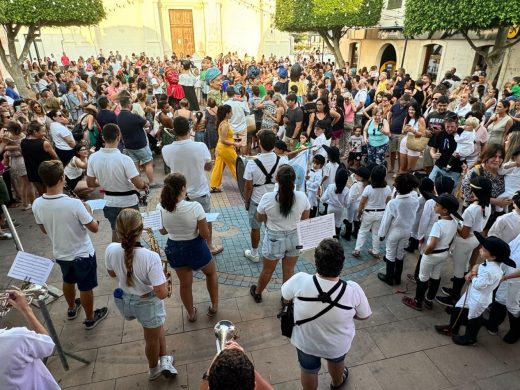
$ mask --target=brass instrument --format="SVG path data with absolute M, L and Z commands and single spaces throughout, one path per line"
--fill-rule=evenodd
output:
M 217 349 L 217 353 L 219 353 L 223 350 L 226 343 L 237 338 L 238 338 L 237 329 L 231 321 L 227 320 L 220 320 L 214 327 L 214 332 L 217 339 L 216 342 Z
M 160 247 L 151 228 L 144 228 L 145 231 L 149 240 L 150 250 L 156 252 L 161 258 L 163 269 L 167 282 L 168 297 L 171 297 L 172 293 L 172 276 L 171 271 L 168 270 L 168 262 L 161 256 L 161 252 Z
M 45 286 L 41 286 L 31 283 L 25 282 L 20 289 L 25 295 L 28 305 L 35 299 L 45 299 L 48 295 L 48 290 Z M 0 318 L 5 317 L 12 307 L 8 303 L 8 299 L 10 298 L 10 294 L 6 291 L 0 293 Z M 15 289 L 15 287 L 12 288 Z

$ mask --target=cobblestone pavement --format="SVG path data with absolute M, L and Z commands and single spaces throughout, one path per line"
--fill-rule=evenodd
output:
M 276 315 L 279 308 L 281 269 L 277 270 L 261 304 L 254 304 L 247 287 L 256 280 L 262 265 L 253 263 L 243 257 L 243 250 L 249 246 L 248 219 L 235 183 L 226 172 L 223 185 L 224 193 L 212 195 L 213 211 L 221 214 L 214 226 L 215 241 L 224 245 L 226 251 L 216 256 L 219 275 L 220 308 L 217 316 L 210 319 L 205 316 L 209 301 L 202 274 L 196 273 L 193 287 L 195 304 L 199 311 L 198 322 L 189 323 L 178 294 L 178 283 L 174 275 L 174 294 L 166 301 L 167 313 L 166 328 L 168 351 L 174 355 L 179 375 L 173 380 L 160 379 L 154 382 L 148 382 L 142 330 L 135 321 L 124 321 L 115 308 L 112 295 L 115 284 L 106 273 L 103 256 L 110 239 L 110 228 L 101 211 L 96 211 L 96 216 L 101 222 L 100 232 L 92 235 L 98 258 L 98 287 L 95 291 L 96 307 L 108 305 L 109 317 L 92 331 L 85 331 L 82 326 L 83 314 L 73 321 L 66 321 L 66 306 L 62 297 L 48 306 L 64 348 L 92 361 L 88 366 L 70 359 L 71 370 L 65 373 L 56 355 L 48 359 L 48 367 L 63 388 L 96 390 L 115 389 L 197 389 L 202 375 L 215 353 L 213 325 L 222 318 L 233 321 L 240 330 L 240 342 L 262 375 L 278 389 L 300 389 L 299 370 L 294 349 L 286 338 L 281 336 Z M 485 330 L 480 332 L 478 345 L 474 347 L 460 347 L 452 344 L 451 340 L 435 333 L 433 325 L 447 321 L 448 317 L 439 306 L 425 312 L 417 312 L 402 305 L 400 291 L 380 282 L 374 273 L 383 265 L 368 255 L 365 247 L 359 260 L 349 255 L 355 243 L 342 240 L 347 256 L 343 273 L 344 278 L 357 281 L 368 295 L 373 314 L 370 319 L 356 323 L 357 333 L 346 361 L 351 370 L 347 389 L 387 390 L 402 389 L 520 389 L 520 354 L 517 347 L 505 344 L 500 337 L 487 335 Z M 52 258 L 50 242 L 39 231 L 30 212 L 13 209 L 11 214 L 21 225 L 18 229 L 25 251 Z M 0 241 L 0 287 L 6 288 L 11 282 L 6 275 L 16 253 L 13 241 Z M 297 271 L 313 272 L 313 252 L 303 253 L 297 265 Z M 0 327 L 23 324 L 17 313 L 12 313 L 0 322 Z M 48 283 L 61 288 L 61 275 L 58 267 L 54 267 Z M 327 389 L 330 381 L 324 367 L 320 376 L 320 389 Z M 415 263 L 414 256 L 406 256 L 404 273 L 411 272 Z M 160 191 L 151 193 L 149 209 L 154 208 Z M 448 263 L 443 279 L 448 285 L 451 268 Z M 413 293 L 415 285 L 403 285 L 398 287 Z M 156 173 L 161 176 L 162 162 L 156 160 Z M 500 336 L 507 332 L 506 325 L 501 326 Z M 165 237 L 158 237 L 160 245 L 164 246 Z

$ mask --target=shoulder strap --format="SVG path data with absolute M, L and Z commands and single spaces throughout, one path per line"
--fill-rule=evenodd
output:
M 329 311 L 335 306 L 336 306 L 343 295 L 346 289 L 346 285 L 347 285 L 344 281 L 342 284 L 340 280 L 341 287 L 342 285 L 341 290 L 337 297 L 332 301 L 330 303 L 326 308 L 319 312 L 315 315 L 309 318 L 303 319 L 304 320 L 295 321 L 295 325 L 299 326 L 306 323 L 314 320 L 320 317 Z M 331 292 L 332 291 L 338 284 L 332 288 Z M 348 310 L 352 308 L 350 308 L 344 307 Z
M 265 183 L 261 184 L 254 184 L 254 187 L 257 187 L 262 186 L 268 184 L 273 184 L 272 181 L 272 177 L 274 174 L 277 168 L 280 158 L 281 157 L 277 155 L 276 157 L 276 161 L 272 168 L 270 172 L 267 172 L 264 165 L 263 164 L 258 158 L 253 160 L 254 162 L 265 176 Z

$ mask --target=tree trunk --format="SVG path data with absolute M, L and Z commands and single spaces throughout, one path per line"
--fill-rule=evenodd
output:
M 32 92 L 27 86 L 27 82 L 23 74 L 20 66 L 14 65 L 16 66 L 6 66 L 6 68 L 11 75 L 15 83 L 19 93 L 22 97 L 26 98 L 31 96 Z
M 334 55 L 336 61 L 336 65 L 338 68 L 342 68 L 345 66 L 345 62 L 342 56 L 340 49 L 340 40 L 343 35 L 342 33 L 342 29 L 333 29 L 330 34 L 327 30 L 323 30 L 317 31 L 323 39 L 328 48 Z

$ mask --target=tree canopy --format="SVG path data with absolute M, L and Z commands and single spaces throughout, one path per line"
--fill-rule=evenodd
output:
M 437 0 L 433 1 L 429 0 L 407 0 L 405 7 L 404 33 L 408 36 L 415 36 L 425 32 L 451 30 L 479 31 L 503 27 L 509 28 L 520 21 L 520 2 L 516 1 L 508 2 L 493 0 Z
M 380 18 L 383 0 L 349 0 L 345 1 L 339 0 L 277 0 L 276 5 L 275 24 L 277 28 L 283 31 L 300 32 L 326 30 L 331 30 L 339 27 L 343 28 L 368 27 L 377 24 Z
M 0 0 L 0 24 L 9 24 L 29 26 L 32 25 L 52 27 L 76 26 L 83 25 L 85 26 L 98 24 L 105 16 L 105 12 L 102 0 Z

